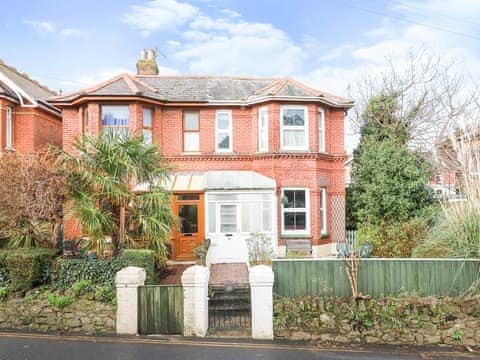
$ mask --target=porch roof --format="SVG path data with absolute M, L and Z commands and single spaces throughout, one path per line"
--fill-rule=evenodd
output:
M 276 187 L 275 180 L 252 171 L 209 171 L 204 173 L 177 173 L 171 174 L 166 182 L 161 186 L 172 192 L 194 192 L 218 190 L 274 190 Z M 148 191 L 149 187 L 147 183 L 143 183 L 135 185 L 135 191 L 141 192 Z

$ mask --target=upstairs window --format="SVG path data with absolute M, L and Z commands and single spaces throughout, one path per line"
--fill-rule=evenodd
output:
M 287 188 L 282 190 L 282 233 L 287 234 L 294 234 L 298 233 L 303 234 L 308 234 L 310 230 L 309 227 L 310 210 L 309 201 L 309 193 L 308 189 Z
M 184 112 L 183 121 L 183 152 L 200 152 L 200 143 L 199 139 L 200 135 L 199 122 L 199 112 L 190 111 Z
M 303 106 L 281 106 L 281 148 L 284 150 L 308 150 L 308 115 L 307 108 Z
M 152 143 L 153 135 L 153 113 L 152 109 L 147 108 L 143 108 L 143 122 L 142 129 L 143 141 L 145 145 L 151 144 Z
M 268 108 L 264 107 L 263 107 L 259 109 L 258 126 L 258 148 L 259 152 L 268 152 Z
M 232 152 L 232 114 L 230 110 L 220 110 L 216 112 L 216 132 L 215 136 L 216 142 L 216 152 Z
M 101 107 L 102 121 L 102 130 L 105 134 L 109 133 L 113 133 L 118 134 L 122 136 L 128 136 L 129 130 L 129 110 L 128 106 L 114 105 L 105 105 Z
M 87 134 L 88 132 L 88 106 L 84 106 L 82 109 L 82 132 L 83 134 Z
M 325 119 L 325 113 L 323 109 L 319 108 L 318 113 L 318 120 L 319 148 L 319 152 L 326 152 L 326 140 Z
M 13 127 L 12 110 L 9 106 L 6 109 L 6 144 L 5 144 L 7 149 L 12 149 L 13 147 Z

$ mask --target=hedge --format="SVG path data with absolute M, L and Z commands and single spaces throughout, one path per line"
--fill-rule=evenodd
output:
M 10 291 L 15 292 L 20 291 L 24 292 L 38 285 L 43 284 L 49 281 L 52 267 L 52 261 L 55 256 L 55 251 L 48 249 L 30 249 L 26 250 L 9 250 L 0 252 L 0 287 L 4 286 L 8 286 Z
M 147 275 L 147 284 L 155 283 L 155 256 L 153 250 L 142 250 L 126 249 L 117 257 L 110 259 L 90 259 L 86 258 L 78 259 L 59 259 L 57 262 L 57 267 L 53 281 L 54 287 L 65 289 L 70 287 L 75 283 L 82 280 L 90 280 L 93 285 L 107 286 L 113 287 L 116 273 L 123 268 L 129 266 L 136 266 L 145 268 Z

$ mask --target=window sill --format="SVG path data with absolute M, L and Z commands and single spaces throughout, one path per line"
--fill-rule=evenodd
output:
M 181 152 L 180 155 L 199 155 L 203 154 L 199 151 L 193 151 L 189 152 Z
M 16 152 L 16 148 L 12 147 L 5 147 L 4 150 L 8 152 Z
M 311 239 L 312 237 L 312 235 L 310 234 L 303 234 L 297 233 L 299 234 L 282 234 L 281 233 L 280 238 L 287 239 Z

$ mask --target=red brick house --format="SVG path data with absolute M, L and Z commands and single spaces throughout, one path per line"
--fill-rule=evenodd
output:
M 0 152 L 6 151 L 17 151 L 24 154 L 36 151 L 49 144 L 62 146 L 62 119 L 60 110 L 47 102 L 46 100 L 56 94 L 32 79 L 25 74 L 21 74 L 14 68 L 6 65 L 0 61 Z
M 181 221 L 181 226 L 173 235 L 173 259 L 189 259 L 193 257 L 192 249 L 206 237 L 245 237 L 254 232 L 266 233 L 280 256 L 299 243 L 308 243 L 314 257 L 331 254 L 335 242 L 344 240 L 344 208 L 345 182 L 344 118 L 347 110 L 354 105 L 351 101 L 310 88 L 290 78 L 260 78 L 209 76 L 159 76 L 154 56 L 142 59 L 137 63 L 138 75 L 123 74 L 94 87 L 51 99 L 52 104 L 62 109 L 63 125 L 63 147 L 68 152 L 75 138 L 83 133 L 96 134 L 103 131 L 121 131 L 142 132 L 146 141 L 156 142 L 164 156 L 177 169 L 166 186 L 173 191 L 173 208 Z M 66 223 L 65 231 L 66 237 L 78 236 L 78 229 Z

